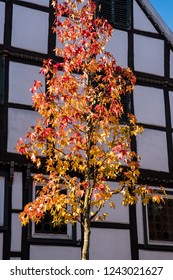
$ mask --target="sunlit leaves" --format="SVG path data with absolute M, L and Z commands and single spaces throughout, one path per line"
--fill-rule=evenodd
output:
M 112 28 L 106 20 L 95 17 L 95 5 L 91 0 L 83 5 L 83 1 L 66 0 L 59 3 L 52 1 L 52 5 L 55 9 L 55 21 L 53 29 L 64 47 L 60 49 L 56 48 L 55 53 L 63 58 L 59 61 L 45 60 L 40 71 L 41 75 L 45 76 L 47 88 L 43 92 L 41 81 L 35 81 L 31 90 L 34 109 L 40 114 L 40 118 L 35 126 L 31 126 L 24 140 L 20 139 L 17 146 L 18 151 L 26 157 L 47 175 L 35 175 L 35 182 L 44 186 L 34 201 L 26 205 L 20 217 L 24 226 L 31 220 L 37 223 L 43 218 L 46 212 L 50 212 L 54 224 L 82 222 L 81 215 L 89 221 L 94 220 L 103 220 L 107 218 L 107 213 L 99 215 L 100 209 L 104 207 L 107 200 L 110 207 L 115 209 L 115 205 L 111 200 L 112 196 L 118 193 L 122 195 L 122 205 L 132 205 L 138 201 L 140 195 L 144 204 L 149 201 L 148 188 L 136 185 L 140 175 L 139 168 L 139 158 L 134 151 L 131 151 L 131 138 L 142 132 L 142 128 L 138 124 L 134 115 L 129 114 L 127 124 L 122 125 L 121 120 L 123 109 L 120 97 L 133 92 L 136 79 L 132 71 L 118 66 L 115 59 L 110 53 L 105 51 L 105 45 L 109 40 L 112 33 Z M 111 189 L 107 180 L 119 180 L 119 188 Z M 160 202 L 161 197 L 157 194 L 151 197 L 153 201 Z

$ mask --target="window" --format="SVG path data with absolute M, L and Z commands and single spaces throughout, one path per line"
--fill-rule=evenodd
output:
M 67 225 L 68 224 L 63 224 L 59 226 L 54 226 L 52 223 L 52 218 L 49 212 L 47 212 L 41 222 L 37 223 L 39 224 L 32 223 L 32 236 L 33 238 L 52 239 L 72 239 L 74 234 L 73 229 L 71 224 Z M 33 193 L 33 199 L 34 199 L 39 191 L 40 189 L 41 191 L 42 186 L 34 186 L 32 187 Z
M 159 204 L 151 202 L 147 205 L 146 209 L 147 227 L 147 239 L 149 244 L 163 244 L 173 242 L 173 196 L 168 196 L 168 199 L 165 199 L 165 203 L 163 203 Z
M 62 237 L 66 235 L 67 235 L 67 226 L 66 224 L 59 226 L 53 226 L 52 222 L 52 218 L 49 212 L 48 211 L 45 215 L 43 220 L 37 224 L 35 224 L 35 233 L 38 234 L 51 234 L 52 236 L 56 234 L 58 234 L 62 236 Z
M 4 67 L 5 61 L 4 57 L 0 56 L 0 104 L 3 104 L 4 102 L 4 85 L 5 69 Z
M 5 197 L 5 178 L 4 176 L 0 176 L 0 228 L 4 226 L 4 213 Z
M 125 29 L 130 29 L 131 27 L 131 0 L 96 0 L 96 2 L 99 6 L 101 3 L 101 16 L 102 16 L 108 20 L 113 26 L 118 27 Z

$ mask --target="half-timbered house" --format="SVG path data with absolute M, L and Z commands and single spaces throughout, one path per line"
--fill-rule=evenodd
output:
M 145 129 L 143 134 L 137 137 L 133 143 L 133 148 L 141 155 L 141 174 L 140 183 L 145 183 L 156 188 L 162 184 L 166 187 L 168 198 L 164 207 L 144 206 L 139 202 L 136 206 L 122 207 L 120 198 L 116 196 L 116 210 L 111 210 L 107 222 L 93 222 L 91 240 L 90 259 L 173 259 L 173 140 L 173 34 L 153 7 L 148 0 L 101 0 L 102 6 L 102 13 L 116 29 L 107 47 L 115 56 L 119 65 L 132 68 L 137 78 L 137 84 L 131 102 L 132 110 Z M 73 228 L 69 225 L 60 229 L 52 228 L 50 222 L 50 216 L 46 217 L 44 223 L 40 226 L 31 225 L 26 228 L 22 228 L 18 219 L 19 214 L 25 204 L 33 197 L 32 178 L 32 173 L 35 172 L 25 158 L 17 154 L 15 147 L 19 138 L 24 135 L 30 125 L 35 123 L 38 116 L 32 107 L 31 96 L 28 92 L 34 80 L 41 79 L 39 72 L 43 59 L 49 58 L 56 59 L 53 50 L 58 43 L 51 29 L 54 18 L 50 0 L 0 0 L 0 259 L 81 259 L 81 230 L 79 225 Z

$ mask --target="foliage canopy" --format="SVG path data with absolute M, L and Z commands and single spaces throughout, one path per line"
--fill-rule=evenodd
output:
M 82 0 L 64 0 L 57 5 L 56 1 L 52 1 L 55 11 L 55 23 L 53 29 L 63 47 L 55 49 L 58 61 L 46 60 L 40 72 L 45 76 L 47 82 L 45 92 L 40 81 L 36 81 L 31 89 L 34 109 L 41 115 L 36 125 L 30 127 L 24 140 L 20 139 L 17 146 L 18 151 L 30 159 L 38 168 L 42 167 L 43 173 L 34 175 L 34 180 L 43 186 L 36 199 L 26 205 L 20 216 L 23 226 L 31 220 L 37 223 L 43 218 L 45 213 L 49 211 L 52 217 L 52 222 L 56 225 L 63 223 L 74 223 L 78 221 L 82 224 L 84 231 L 83 259 L 88 258 L 90 229 L 90 221 L 95 220 L 102 220 L 108 217 L 106 213 L 99 215 L 99 211 L 108 200 L 110 207 L 116 207 L 111 199 L 113 195 L 118 193 L 122 195 L 122 205 L 136 204 L 140 195 L 144 204 L 148 202 L 149 197 L 145 195 L 151 191 L 145 186 L 136 185 L 139 175 L 139 159 L 135 151 L 130 150 L 132 137 L 142 132 L 142 128 L 137 125 L 137 121 L 134 115 L 128 114 L 128 122 L 122 125 L 123 105 L 121 101 L 123 96 L 128 93 L 132 94 L 136 80 L 132 71 L 128 68 L 124 69 L 117 65 L 115 59 L 109 52 L 105 51 L 105 45 L 110 39 L 113 30 L 107 20 L 95 16 L 99 9 L 94 2 L 90 0 L 86 3 Z M 108 181 L 115 181 L 119 180 L 119 187 L 111 188 Z M 66 193 L 61 191 L 65 189 Z

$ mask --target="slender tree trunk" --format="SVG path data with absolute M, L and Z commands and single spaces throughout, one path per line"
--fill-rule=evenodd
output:
M 85 217 L 84 220 L 83 226 L 84 232 L 83 241 L 82 256 L 82 260 L 89 260 L 89 254 L 90 238 L 90 221 L 89 219 Z
M 82 260 L 89 260 L 89 255 L 90 237 L 90 193 L 91 189 L 88 187 L 85 192 L 84 205 L 83 223 L 83 239 L 82 256 Z

